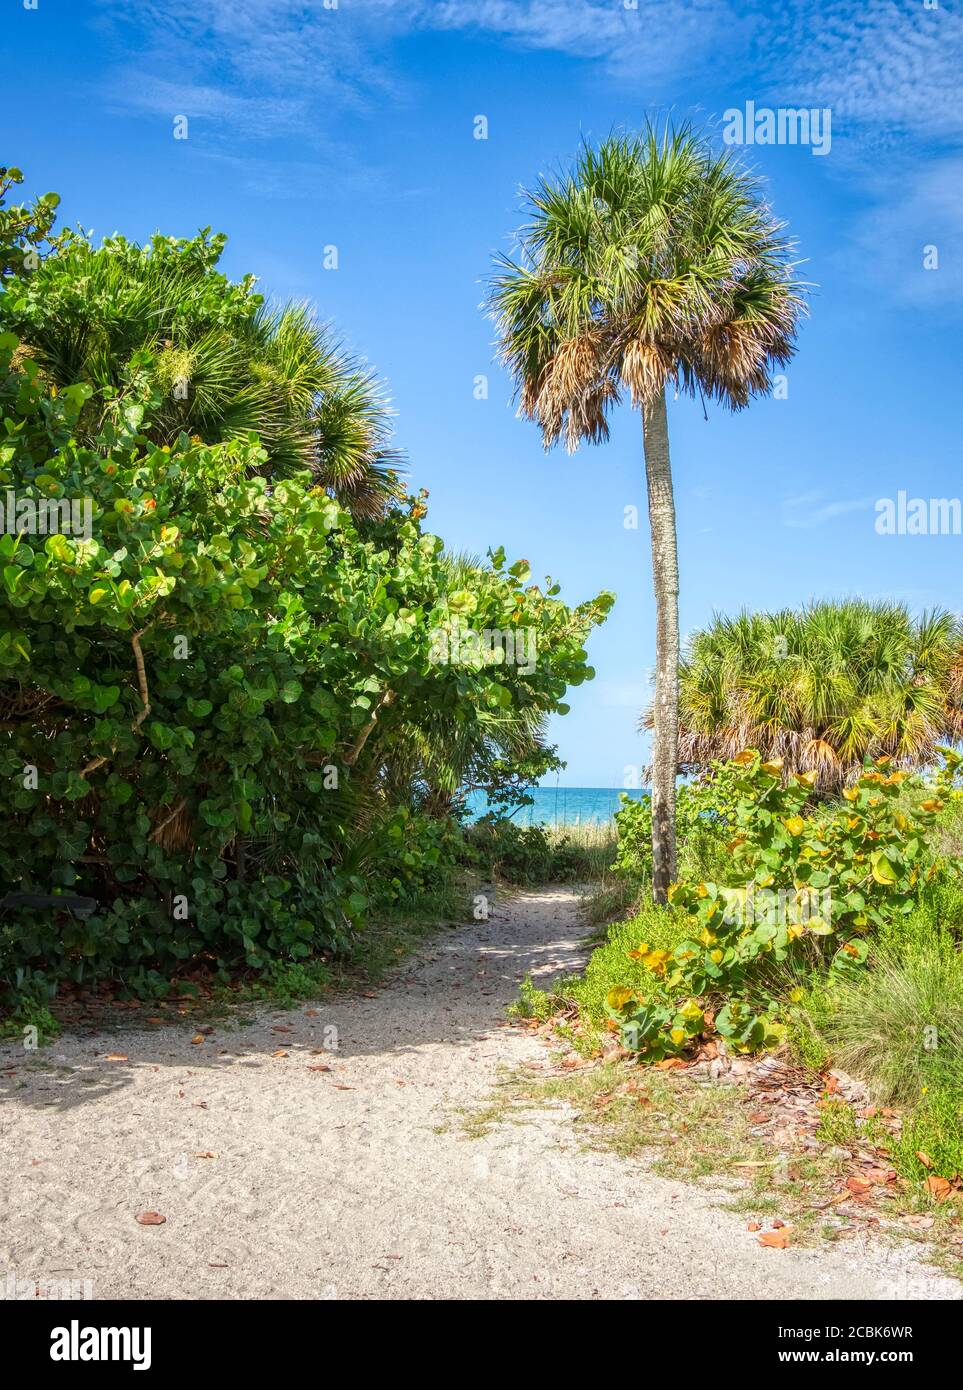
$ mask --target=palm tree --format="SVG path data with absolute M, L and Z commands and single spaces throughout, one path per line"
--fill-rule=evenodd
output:
M 641 409 L 657 620 L 652 769 L 654 898 L 663 902 L 675 872 L 675 793 L 678 728 L 678 565 L 665 390 L 716 399 L 735 410 L 771 389 L 771 371 L 791 360 L 802 303 L 786 240 L 760 195 L 758 182 L 735 164 L 731 152 L 718 154 L 693 130 L 648 127 L 638 135 L 612 135 L 596 149 L 583 145 L 569 174 L 544 178 L 526 195 L 530 218 L 519 234 L 520 258 L 500 257 L 489 304 L 498 327 L 500 354 L 520 390 L 520 414 L 537 422 L 547 450 L 564 436 L 570 453 L 584 440 L 595 444 L 608 438 L 607 414 L 627 387 L 633 407 Z
M 306 467 L 357 516 L 378 516 L 399 492 L 397 472 L 402 457 L 390 447 L 390 411 L 372 374 L 348 356 L 304 306 L 267 307 L 254 289 L 254 276 L 233 284 L 215 268 L 226 238 L 202 233 L 191 241 L 157 236 L 144 248 L 115 236 L 96 249 L 86 239 L 73 239 L 62 255 L 52 255 L 19 284 L 6 287 L 2 317 L 58 387 L 85 380 L 98 390 L 87 411 L 94 434 L 106 397 L 122 386 L 143 353 L 151 358 L 147 368 L 159 390 L 160 400 L 147 428 L 157 443 L 171 443 L 182 430 L 211 443 L 256 432 L 269 456 L 265 471 L 276 477 Z
M 767 758 L 782 757 L 788 772 L 816 772 L 818 790 L 832 794 L 860 773 L 865 758 L 889 755 L 898 766 L 915 769 L 936 762 L 938 744 L 963 738 L 963 694 L 959 682 L 963 625 L 945 610 L 925 613 L 916 621 L 900 603 L 854 601 L 819 603 L 799 612 L 743 613 L 734 619 L 717 617 L 709 628 L 690 637 L 681 663 L 680 760 L 688 770 L 704 769 L 714 759 L 728 759 L 747 746 L 758 749 Z

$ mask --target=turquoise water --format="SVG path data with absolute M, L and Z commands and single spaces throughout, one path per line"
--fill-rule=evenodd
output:
M 542 823 L 552 825 L 595 825 L 607 823 L 618 809 L 623 790 L 615 788 L 535 787 L 529 793 L 533 798 L 533 805 L 521 808 L 512 818 L 517 824 L 526 825 Z M 468 803 L 472 818 L 480 817 L 488 807 L 483 793 L 474 793 Z M 646 792 L 636 790 L 623 793 L 638 801 Z

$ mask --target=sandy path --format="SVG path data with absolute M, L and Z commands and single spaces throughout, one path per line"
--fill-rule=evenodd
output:
M 503 1026 L 503 1011 L 525 972 L 544 977 L 576 965 L 580 952 L 573 894 L 549 889 L 500 904 L 491 921 L 443 934 L 375 997 L 352 997 L 291 1012 L 261 1014 L 249 1028 L 215 1031 L 202 1046 L 191 1045 L 189 1026 L 62 1040 L 28 1058 L 16 1045 L 0 1048 L 0 1084 L 0 1277 L 92 1279 L 94 1297 L 271 1298 L 960 1298 L 961 1286 L 919 1264 L 912 1250 L 854 1239 L 841 1248 L 776 1251 L 759 1248 L 740 1217 L 722 1210 L 704 1190 L 655 1177 L 640 1164 L 581 1150 L 567 1111 L 557 1107 L 473 1141 L 460 1135 L 456 1110 L 485 1100 L 500 1066 L 545 1059 L 544 1048 L 521 1031 Z M 133 1217 L 148 1208 L 166 1214 L 166 1225 L 142 1228 Z M 339 1051 L 329 1057 L 316 1052 L 332 1024 L 339 1032 Z M 129 1063 L 105 1061 L 110 1050 L 128 1054 Z

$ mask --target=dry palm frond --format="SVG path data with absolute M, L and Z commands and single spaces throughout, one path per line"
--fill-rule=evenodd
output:
M 647 405 L 661 394 L 672 371 L 672 359 L 665 350 L 658 345 L 633 338 L 623 353 L 620 375 L 629 387 L 633 406 L 640 407 Z

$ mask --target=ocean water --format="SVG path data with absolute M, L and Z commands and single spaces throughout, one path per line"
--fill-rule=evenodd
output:
M 619 808 L 623 788 L 535 787 L 528 792 L 533 798 L 533 805 L 523 807 L 511 817 L 519 825 L 543 824 L 552 825 L 602 825 L 608 823 Z M 468 803 L 472 818 L 480 817 L 487 810 L 487 802 L 483 793 L 474 793 Z M 624 793 L 636 801 L 646 795 L 646 791 L 634 790 Z

